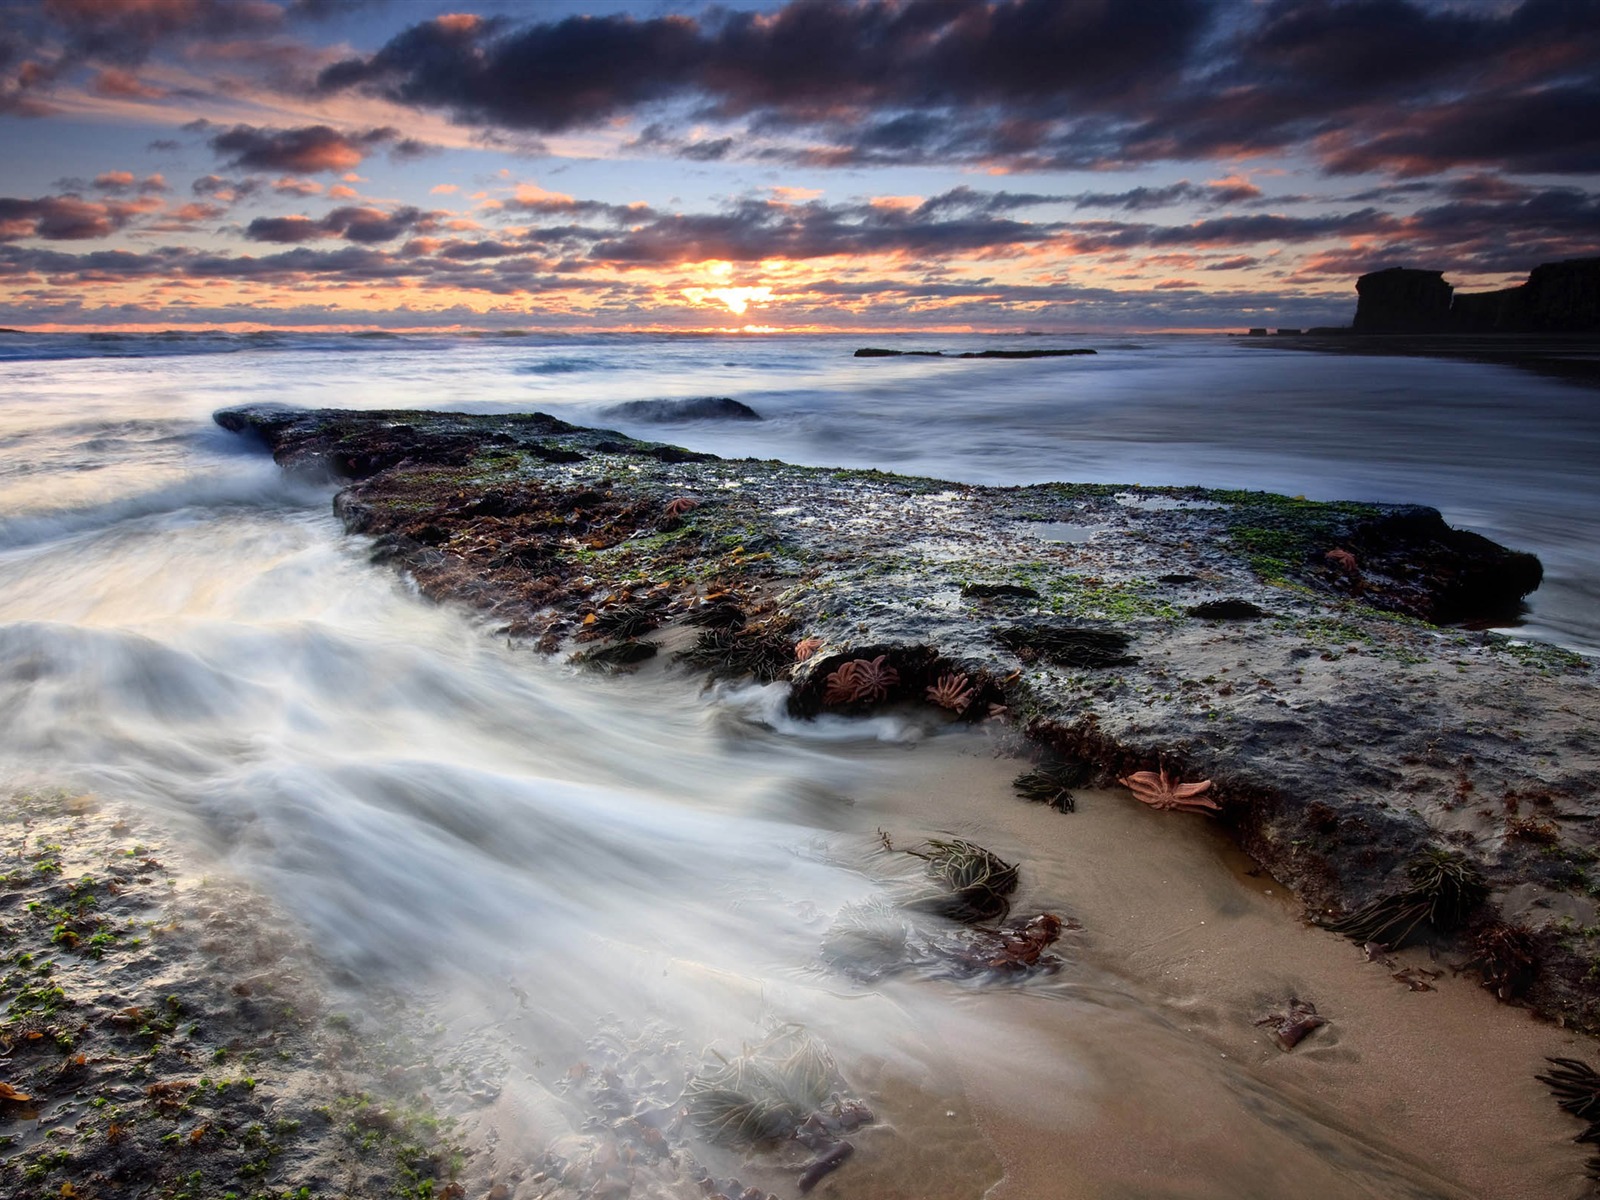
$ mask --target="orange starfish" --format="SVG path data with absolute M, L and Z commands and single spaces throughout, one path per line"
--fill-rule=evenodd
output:
M 1138 800 L 1158 810 L 1202 811 L 1220 811 L 1220 806 L 1212 800 L 1202 797 L 1213 785 L 1209 780 L 1190 783 L 1175 783 L 1168 776 L 1163 765 L 1159 772 L 1141 771 L 1119 779 L 1118 782 L 1129 788 Z
M 886 654 L 872 660 L 856 659 L 848 661 L 825 679 L 824 706 L 859 701 L 877 702 L 887 698 L 888 690 L 899 682 L 898 672 L 892 667 L 886 665 Z
M 974 696 L 974 692 L 965 673 L 942 675 L 937 683 L 926 688 L 926 696 L 929 701 L 944 708 L 960 714 L 968 708 Z

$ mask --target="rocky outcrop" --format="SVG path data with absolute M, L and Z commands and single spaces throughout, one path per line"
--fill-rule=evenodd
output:
M 1359 297 L 1354 326 L 1356 332 L 1394 334 L 1437 333 L 1600 333 L 1600 257 L 1543 264 L 1535 268 L 1523 285 L 1486 293 L 1455 293 L 1439 272 L 1396 267 L 1360 276 L 1356 285 Z
M 1538 583 L 1537 561 L 1446 526 L 1433 509 L 1314 501 L 1252 492 L 1066 484 L 989 488 L 883 474 L 725 460 L 534 415 L 294 411 L 264 407 L 218 413 L 219 424 L 258 437 L 282 463 L 348 479 L 334 505 L 349 530 L 372 536 L 374 553 L 408 571 L 424 595 L 474 604 L 501 634 L 547 650 L 582 649 L 584 663 L 624 665 L 649 656 L 657 628 L 692 646 L 679 658 L 710 673 L 790 681 L 790 709 L 800 716 L 939 704 L 945 720 L 1000 720 L 1104 784 L 1159 765 L 1178 779 L 1212 779 L 1220 823 L 1323 922 L 1412 902 L 1418 864 L 1458 864 L 1487 890 L 1461 924 L 1429 931 L 1443 949 L 1458 944 L 1494 990 L 1587 1029 L 1600 1029 L 1600 881 L 1600 670 L 1573 654 L 1426 622 L 1494 610 Z M 1087 541 L 1062 544 L 1044 535 L 1053 522 L 1092 530 Z M 1489 952 L 1513 945 L 1515 971 Z
M 1441 332 L 1448 326 L 1453 288 L 1443 280 L 1442 272 L 1395 267 L 1361 276 L 1356 284 L 1359 300 L 1353 327 L 1360 333 L 1422 333 Z
M 618 419 L 667 424 L 706 420 L 759 421 L 763 419 L 759 413 L 748 405 L 728 397 L 696 397 L 681 399 L 661 399 L 630 401 L 608 406 L 601 411 L 604 416 Z

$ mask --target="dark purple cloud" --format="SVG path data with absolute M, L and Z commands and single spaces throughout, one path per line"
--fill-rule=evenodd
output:
M 321 219 L 315 220 L 302 216 L 256 218 L 245 228 L 245 236 L 251 240 L 291 244 L 336 237 L 363 244 L 380 244 L 410 233 L 425 233 L 434 229 L 441 214 L 407 206 L 388 211 L 368 207 L 348 206 L 334 209 Z
M 105 237 L 122 228 L 135 216 L 146 210 L 144 206 L 113 201 L 91 202 L 74 195 L 59 195 L 34 199 L 0 198 L 0 241 L 14 241 L 29 238 L 52 240 L 81 240 Z
M 721 118 L 759 113 L 786 120 L 814 120 L 840 111 L 915 106 L 1066 105 L 1115 106 L 1172 81 L 1203 30 L 1208 13 L 1201 0 L 1123 0 L 1116 4 L 1062 3 L 1058 0 L 911 0 L 905 3 L 797 0 L 771 14 L 712 10 L 702 22 L 681 15 L 644 19 L 613 15 L 520 25 L 501 19 L 445 17 L 410 27 L 372 55 L 332 65 L 319 78 L 324 89 L 360 88 L 405 104 L 448 111 L 464 122 L 549 133 L 581 128 L 668 98 L 689 98 Z
M 414 157 L 425 149 L 421 143 L 401 138 L 399 131 L 388 126 L 355 132 L 343 132 L 326 125 L 285 128 L 257 127 L 239 124 L 209 137 L 210 147 L 231 166 L 240 170 L 287 171 L 302 173 L 341 172 L 352 170 L 378 148 L 388 145 L 403 157 Z
M 462 123 L 543 133 L 593 127 L 626 115 L 648 119 L 633 148 L 705 161 L 742 154 L 816 166 L 974 162 L 1043 170 L 1275 153 L 1309 146 L 1332 171 L 1432 172 L 1466 164 L 1522 171 L 1582 173 L 1600 167 L 1600 0 L 1529 0 L 1505 4 L 1447 5 L 1418 0 L 1280 0 L 1258 7 L 1189 0 L 1082 0 L 795 0 L 767 14 L 711 8 L 696 18 L 608 16 L 533 23 L 452 15 L 411 26 L 374 53 L 328 66 L 318 78 L 324 90 L 359 89 L 399 103 L 447 113 Z M 691 138 L 678 130 L 689 121 L 742 123 L 743 129 Z

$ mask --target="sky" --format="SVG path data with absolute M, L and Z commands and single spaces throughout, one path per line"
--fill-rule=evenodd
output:
M 0 326 L 43 331 L 121 329 L 1193 331 L 1348 324 L 1358 274 L 1397 265 L 1440 270 L 1461 290 L 1515 285 L 1537 263 L 1600 254 L 1600 0 L 731 0 L 490 0 L 0 0 Z

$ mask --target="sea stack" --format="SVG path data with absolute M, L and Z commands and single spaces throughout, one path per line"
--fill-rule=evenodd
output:
M 1443 272 L 1395 267 L 1361 276 L 1356 284 L 1359 300 L 1353 324 L 1356 331 L 1364 333 L 1433 333 L 1446 331 L 1449 327 L 1453 287 L 1443 280 Z

